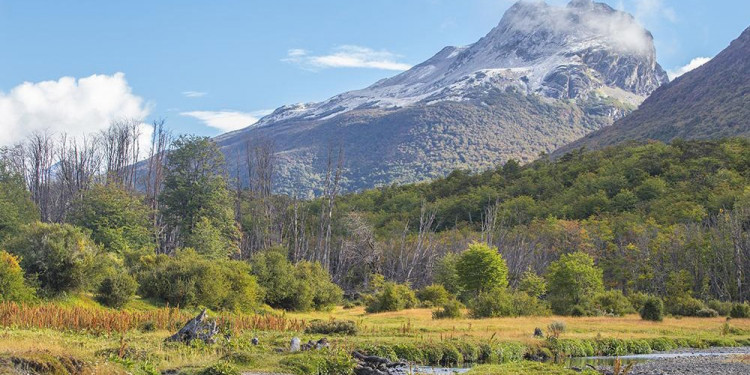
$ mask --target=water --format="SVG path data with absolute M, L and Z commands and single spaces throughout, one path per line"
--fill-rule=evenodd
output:
M 602 356 L 568 358 L 562 363 L 567 367 L 575 367 L 582 368 L 587 365 L 598 366 L 612 366 L 616 358 L 619 358 L 623 364 L 644 362 L 652 360 L 688 357 L 698 357 L 703 356 L 716 357 L 736 355 L 736 352 L 704 351 L 696 351 L 694 352 L 668 353 L 658 353 L 634 355 L 628 355 L 616 357 Z M 411 368 L 411 372 L 407 371 L 403 374 L 449 375 L 468 373 L 471 367 L 442 367 L 420 366 L 415 366 Z

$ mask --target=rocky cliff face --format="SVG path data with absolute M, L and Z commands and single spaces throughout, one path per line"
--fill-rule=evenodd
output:
M 365 89 L 343 93 L 323 102 L 283 106 L 250 128 L 220 136 L 217 140 L 228 154 L 237 152 L 247 140 L 261 136 L 275 140 L 279 158 L 277 189 L 286 192 L 315 191 L 323 169 L 325 150 L 332 141 L 343 144 L 348 160 L 343 186 L 350 190 L 397 182 L 412 182 L 441 176 L 456 168 L 482 169 L 512 158 L 527 161 L 611 123 L 633 109 L 652 91 L 668 81 L 666 74 L 657 63 L 651 34 L 636 23 L 633 17 L 603 4 L 585 0 L 575 0 L 564 7 L 551 6 L 541 2 L 522 1 L 510 7 L 497 26 L 476 43 L 461 47 L 446 47 L 428 60 L 399 75 L 380 81 Z
M 727 137 L 750 137 L 750 27 L 725 49 L 710 61 L 698 68 L 657 89 L 638 109 L 611 126 L 592 133 L 556 151 L 556 156 L 581 147 L 592 149 L 599 148 L 628 140 L 638 141 L 657 140 L 668 142 L 677 138 L 686 139 L 713 139 Z

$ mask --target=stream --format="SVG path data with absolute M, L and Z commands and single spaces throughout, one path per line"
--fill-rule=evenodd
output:
M 627 355 L 619 357 L 623 364 L 636 363 L 641 363 L 660 360 L 673 360 L 708 357 L 709 358 L 718 358 L 736 355 L 750 354 L 750 347 L 738 347 L 735 348 L 688 349 L 657 353 L 634 355 Z M 575 367 L 582 368 L 589 364 L 595 366 L 612 366 L 617 357 L 599 356 L 594 356 L 590 357 L 581 357 L 569 358 L 562 362 L 566 367 Z M 443 367 L 421 366 L 415 366 L 411 368 L 411 374 L 448 375 L 467 373 L 471 367 Z

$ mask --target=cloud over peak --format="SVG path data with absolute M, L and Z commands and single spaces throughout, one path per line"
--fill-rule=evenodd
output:
M 702 65 L 711 60 L 711 58 L 707 57 L 697 57 L 692 59 L 689 63 L 683 66 L 677 68 L 673 70 L 668 70 L 667 73 L 671 81 L 678 77 L 701 66 Z
M 223 132 L 227 132 L 241 129 L 254 124 L 263 116 L 269 114 L 271 110 L 263 110 L 251 112 L 244 112 L 229 110 L 223 110 L 221 111 L 196 111 L 180 112 L 181 115 L 195 118 L 201 121 L 207 126 L 217 129 Z
M 365 68 L 386 70 L 401 71 L 408 70 L 412 65 L 397 61 L 400 56 L 385 50 L 377 51 L 367 47 L 352 45 L 343 45 L 333 49 L 330 54 L 320 55 L 315 55 L 304 49 L 292 49 L 288 50 L 287 55 L 282 61 L 299 65 L 303 68 L 311 70 L 316 70 L 328 68 Z

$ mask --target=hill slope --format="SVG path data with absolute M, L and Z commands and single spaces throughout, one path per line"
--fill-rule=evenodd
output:
M 659 88 L 636 110 L 610 127 L 604 128 L 566 146 L 555 153 L 559 154 L 579 147 L 598 148 L 627 140 L 657 140 L 668 142 L 676 138 L 687 139 L 714 139 L 732 136 L 750 136 L 750 26 L 724 50 L 707 63 L 696 69 Z
M 386 184 L 418 181 L 443 176 L 456 168 L 483 169 L 512 158 L 529 161 L 597 129 L 607 126 L 633 109 L 649 94 L 668 79 L 656 60 L 652 37 L 628 14 L 589 0 L 573 0 L 564 8 L 543 3 L 521 1 L 510 8 L 497 26 L 475 44 L 462 47 L 447 47 L 428 60 L 397 76 L 382 80 L 367 88 L 341 94 L 322 102 L 281 107 L 251 127 L 217 137 L 217 141 L 228 156 L 230 171 L 243 170 L 230 163 L 243 160 L 248 141 L 261 138 L 271 140 L 276 146 L 277 169 L 275 191 L 300 194 L 319 193 L 330 144 L 341 144 L 345 150 L 347 170 L 341 178 L 344 190 L 353 190 Z

